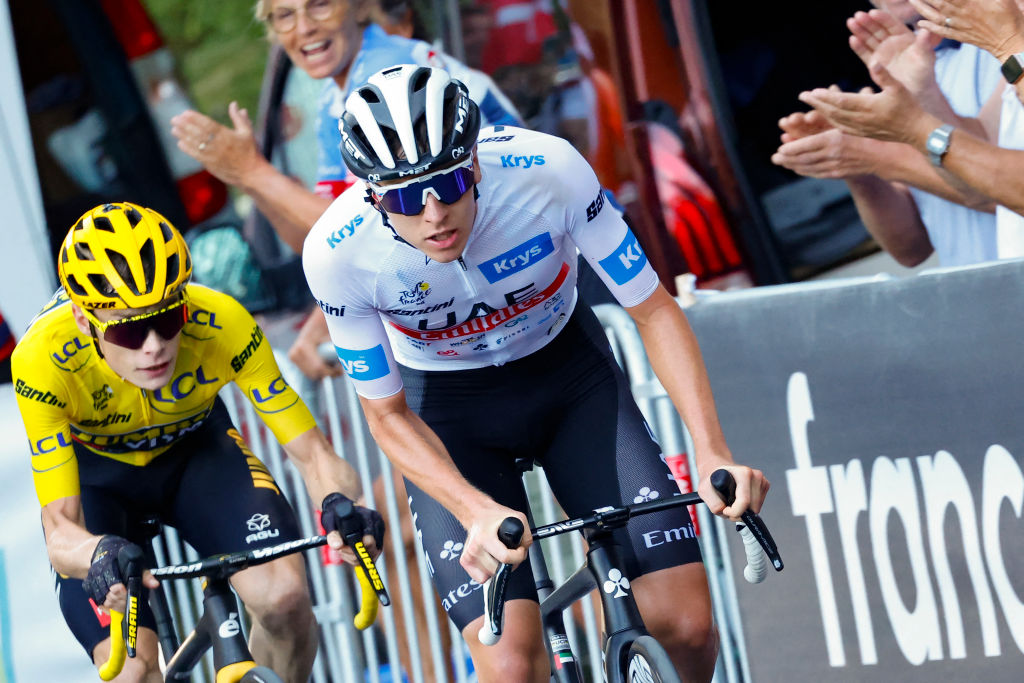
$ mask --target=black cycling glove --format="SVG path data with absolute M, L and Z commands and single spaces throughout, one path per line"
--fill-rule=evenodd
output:
M 379 550 L 383 549 L 383 538 L 385 530 L 385 523 L 380 513 L 375 510 L 355 505 L 352 500 L 340 493 L 334 492 L 325 497 L 322 503 L 322 511 L 321 524 L 327 532 L 338 531 L 347 542 L 350 536 L 357 535 L 357 540 L 361 540 L 366 534 L 373 537 Z
M 87 575 L 83 582 L 83 589 L 98 607 L 103 604 L 111 587 L 117 584 L 127 582 L 128 564 L 134 562 L 141 571 L 144 556 L 141 547 L 123 538 L 113 535 L 104 535 L 96 546 Z

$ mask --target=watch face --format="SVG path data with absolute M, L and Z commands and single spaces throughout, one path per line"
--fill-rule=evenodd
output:
M 1021 63 L 1019 55 L 1012 55 L 1001 65 L 1001 70 L 1004 77 L 1009 83 L 1014 83 L 1021 78 L 1024 73 Z
M 943 142 L 941 139 L 935 136 L 933 136 L 928 138 L 926 145 L 929 151 L 937 154 L 942 152 L 944 147 Z

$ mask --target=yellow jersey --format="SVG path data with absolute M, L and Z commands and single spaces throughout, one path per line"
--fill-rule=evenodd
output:
M 12 353 L 12 374 L 16 397 L 29 441 L 36 494 L 41 505 L 80 493 L 77 460 L 71 443 L 76 442 L 98 454 L 135 466 L 144 466 L 201 425 L 211 411 L 218 392 L 228 383 L 234 381 L 281 444 L 316 426 L 314 418 L 294 390 L 284 380 L 261 328 L 243 306 L 230 296 L 199 285 L 188 285 L 189 311 L 170 383 L 157 390 L 145 390 L 120 378 L 99 355 L 91 337 L 80 332 L 73 318 L 70 300 L 60 289 L 34 320 Z

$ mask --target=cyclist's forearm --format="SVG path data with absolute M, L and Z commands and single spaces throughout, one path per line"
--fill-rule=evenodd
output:
M 367 399 L 360 397 L 370 430 L 375 440 L 391 462 L 404 476 L 450 511 L 464 524 L 480 506 L 493 503 L 489 497 L 470 484 L 459 472 L 439 437 L 422 419 L 406 406 L 403 392 L 399 401 L 392 397 L 385 399 Z
M 295 180 L 281 173 L 268 163 L 253 170 L 247 177 L 243 191 L 252 198 L 256 206 L 268 219 L 281 239 L 297 253 L 301 253 L 304 240 L 313 224 L 330 204 L 331 200 L 317 195 L 305 188 Z
M 681 416 L 693 441 L 698 468 L 706 458 L 715 457 L 720 460 L 731 460 L 715 407 L 710 383 L 696 338 L 678 303 L 660 286 L 653 296 L 639 306 L 628 309 L 637 325 L 652 368 Z
M 283 446 L 289 457 L 299 471 L 312 501 L 318 505 L 329 493 L 339 492 L 355 501 L 361 499 L 362 491 L 358 475 L 351 465 L 336 453 L 321 430 L 315 427 L 293 439 Z
M 81 510 L 80 497 L 74 496 L 53 501 L 42 508 L 41 516 L 49 560 L 55 571 L 66 576 L 83 579 L 88 572 L 93 553 L 100 537 L 89 532 L 84 526 L 84 517 Z

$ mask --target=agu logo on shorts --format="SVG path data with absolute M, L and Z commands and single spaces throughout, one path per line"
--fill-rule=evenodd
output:
M 335 347 L 343 369 L 348 376 L 356 380 L 367 381 L 377 379 L 384 376 L 388 373 L 388 365 L 383 346 L 379 344 L 375 347 L 364 350 L 352 350 Z
M 628 230 L 623 240 L 611 255 L 599 261 L 600 265 L 616 284 L 622 285 L 634 278 L 648 261 L 634 234 Z

